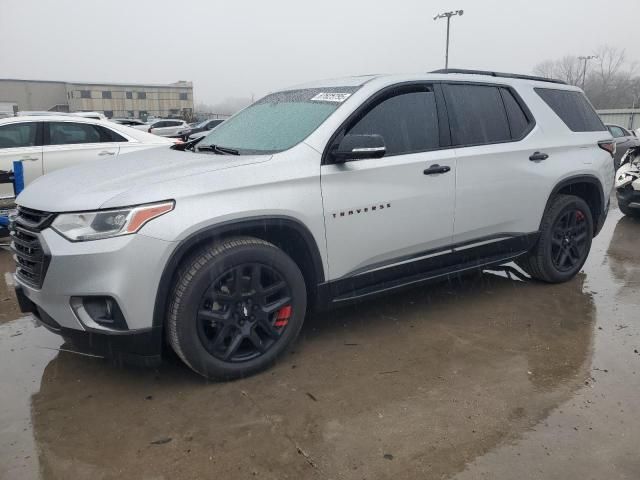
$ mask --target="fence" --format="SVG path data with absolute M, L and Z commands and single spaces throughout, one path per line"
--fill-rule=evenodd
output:
M 607 109 L 605 110 L 597 110 L 597 112 L 604 123 L 620 125 L 628 129 L 636 129 L 640 128 L 640 109 Z

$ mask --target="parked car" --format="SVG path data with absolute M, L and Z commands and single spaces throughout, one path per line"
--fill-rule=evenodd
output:
M 621 164 L 616 173 L 615 187 L 618 204 L 622 213 L 628 216 L 636 217 L 640 217 L 640 146 L 629 147 L 621 160 Z
M 165 338 L 183 362 L 205 377 L 226 379 L 252 374 L 269 366 L 297 338 L 308 310 L 333 307 L 514 260 L 535 279 L 550 283 L 569 281 L 579 272 L 607 215 L 613 183 L 613 139 L 580 89 L 557 81 L 515 75 L 464 71 L 456 73 L 354 77 L 310 84 L 268 95 L 223 123 L 198 143 L 132 154 L 112 162 L 98 162 L 45 176 L 19 195 L 13 247 L 17 260 L 17 294 L 23 311 L 32 312 L 50 329 L 81 344 L 88 341 L 103 354 L 157 362 Z
M 181 137 L 184 141 L 188 140 L 190 136 L 202 132 L 208 132 L 222 123 L 225 119 L 210 119 L 199 123 L 192 127 L 190 125 L 187 129 L 180 132 L 179 133 Z
M 620 167 L 620 161 L 626 152 L 631 147 L 640 146 L 640 139 L 633 133 L 621 126 L 612 124 L 606 124 L 606 127 L 614 138 L 616 145 L 616 151 L 614 157 L 614 166 L 616 169 Z
M 169 147 L 173 142 L 169 140 L 108 121 L 101 121 L 69 115 L 56 116 L 29 116 L 0 119 L 0 170 L 13 170 L 13 161 L 22 160 L 26 185 L 44 174 L 79 163 L 100 158 L 112 158 L 121 154 L 161 146 Z M 13 197 L 13 187 L 9 184 L 0 184 L 0 197 Z
M 181 137 L 181 132 L 189 128 L 187 123 L 183 120 L 167 119 L 160 120 L 157 120 L 150 124 L 138 127 L 138 126 L 133 128 L 144 129 L 150 133 L 160 136 L 167 137 L 172 137 L 176 138 Z
M 113 118 L 109 120 L 111 121 L 122 125 L 125 125 L 130 127 L 141 126 L 146 127 L 141 130 L 143 130 L 148 129 L 148 125 L 144 122 L 142 120 L 129 118 Z
M 104 114 L 100 112 L 88 111 L 87 112 L 83 111 L 78 111 L 76 112 L 72 112 L 72 114 L 78 116 L 90 119 L 99 120 L 108 120 L 108 119 Z

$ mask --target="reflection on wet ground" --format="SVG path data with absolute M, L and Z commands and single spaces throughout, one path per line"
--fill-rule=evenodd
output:
M 223 384 L 207 383 L 170 358 L 157 370 L 112 367 L 102 361 L 51 350 L 61 345 L 57 337 L 35 326 L 28 317 L 0 324 L 0 405 L 0 478 L 168 478 L 367 479 L 390 478 L 613 478 L 640 478 L 638 450 L 640 414 L 636 400 L 640 379 L 635 370 L 640 365 L 638 317 L 640 269 L 639 223 L 621 217 L 613 210 L 602 234 L 597 238 L 584 272 L 571 282 L 553 286 L 517 280 L 501 271 L 484 273 L 339 310 L 309 320 L 295 349 L 268 372 L 248 379 Z M 0 313 L 16 317 L 13 302 L 1 302 Z

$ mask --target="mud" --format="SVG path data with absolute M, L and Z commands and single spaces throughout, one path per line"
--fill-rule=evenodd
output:
M 170 357 L 158 369 L 116 368 L 101 360 L 58 351 L 62 340 L 19 314 L 9 288 L 0 287 L 0 478 L 5 479 L 192 479 L 196 478 L 331 479 L 461 479 L 640 478 L 640 405 L 637 400 L 640 384 L 640 225 L 613 209 L 582 273 L 570 283 L 552 286 L 521 280 L 502 271 L 487 271 L 451 282 L 415 289 L 309 319 L 299 342 L 273 369 L 254 377 L 229 383 L 210 383 L 201 379 Z M 11 271 L 10 255 L 1 252 L 0 269 Z

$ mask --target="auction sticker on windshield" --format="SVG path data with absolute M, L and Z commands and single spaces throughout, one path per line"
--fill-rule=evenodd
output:
M 349 93 L 328 93 L 322 92 L 311 98 L 311 101 L 318 101 L 331 102 L 342 103 L 352 95 Z

